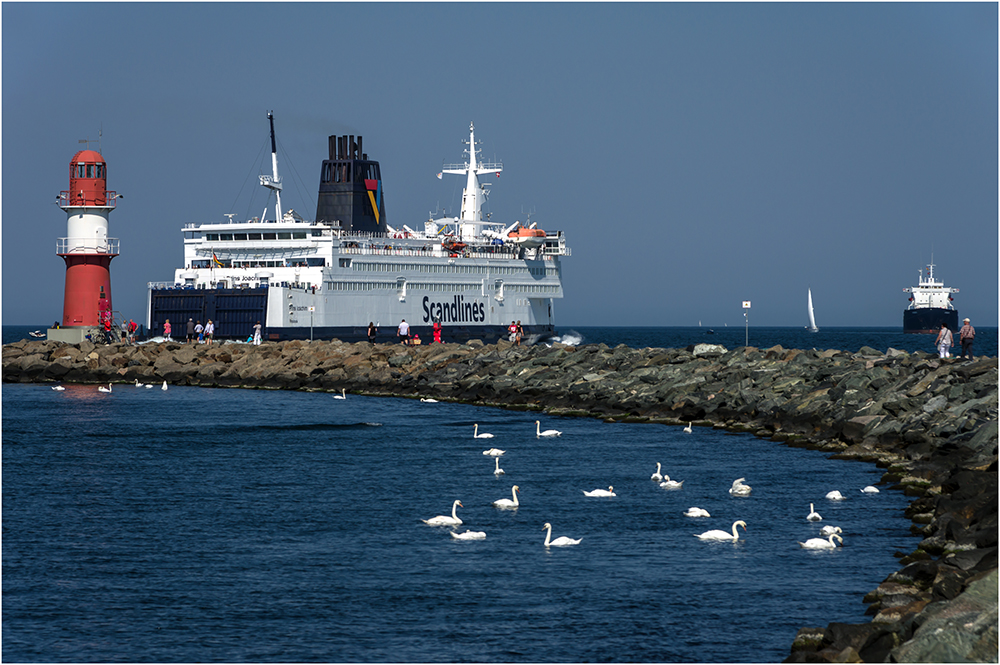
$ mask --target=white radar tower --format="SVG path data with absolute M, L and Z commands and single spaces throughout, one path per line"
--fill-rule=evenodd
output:
M 486 185 L 479 182 L 478 177 L 481 174 L 501 173 L 504 167 L 501 162 L 479 162 L 477 156 L 480 151 L 476 147 L 476 143 L 474 135 L 474 123 L 470 123 L 470 138 L 468 142 L 469 148 L 465 151 L 468 155 L 468 161 L 463 164 L 450 164 L 444 166 L 442 173 L 452 174 L 467 175 L 467 182 L 463 194 L 461 214 L 458 222 L 460 238 L 474 238 L 480 235 L 484 228 L 498 226 L 482 218 L 482 208 L 488 196 Z

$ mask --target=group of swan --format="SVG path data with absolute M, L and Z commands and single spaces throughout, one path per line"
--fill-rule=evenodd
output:
M 742 526 L 746 532 L 746 522 L 739 520 L 732 524 L 732 533 L 720 530 L 712 530 L 699 534 L 693 534 L 698 538 L 702 540 L 721 541 L 731 541 L 735 543 L 739 538 L 737 530 L 737 526 Z
M 543 530 L 547 530 L 547 534 L 544 543 L 545 547 L 554 546 L 559 546 L 557 547 L 577 545 L 583 540 L 581 539 L 573 539 L 563 536 L 559 537 L 554 540 L 551 540 L 551 524 L 547 522 L 543 525 Z
M 503 498 L 495 501 L 491 504 L 497 508 L 506 509 L 516 509 L 519 505 L 518 495 L 519 487 L 517 484 L 512 487 L 512 495 L 513 499 L 509 499 Z
M 743 484 L 744 478 L 738 478 L 733 482 L 731 487 L 729 490 L 730 495 L 737 496 L 749 496 L 752 490 L 750 486 Z
M 612 497 L 617 496 L 613 490 L 613 486 L 609 486 L 607 490 L 600 489 L 596 489 L 591 491 L 583 491 L 583 495 L 590 497 Z

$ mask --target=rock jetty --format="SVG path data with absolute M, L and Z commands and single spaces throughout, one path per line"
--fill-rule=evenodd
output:
M 254 346 L 242 344 L 188 345 L 174 343 L 100 346 L 26 340 L 2 347 L 3 382 L 163 382 L 191 386 L 324 391 L 435 399 L 621 421 L 694 424 L 750 433 L 789 445 L 817 448 L 840 458 L 871 462 L 886 470 L 880 484 L 913 497 L 907 513 L 922 540 L 912 553 L 899 553 L 901 568 L 863 598 L 872 622 L 803 628 L 794 639 L 787 662 L 997 662 L 997 502 L 998 378 L 996 357 L 970 362 L 938 359 L 927 354 L 863 347 L 857 352 L 741 347 L 733 350 L 702 344 L 684 349 L 609 347 L 605 345 L 515 347 L 504 341 L 491 346 L 477 342 L 410 347 L 390 344 L 291 341 Z

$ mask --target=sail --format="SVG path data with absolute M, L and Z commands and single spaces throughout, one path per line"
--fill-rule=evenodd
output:
M 808 311 L 809 323 L 808 330 L 811 332 L 819 332 L 815 322 L 812 296 L 811 295 L 811 289 L 807 289 L 808 301 Z

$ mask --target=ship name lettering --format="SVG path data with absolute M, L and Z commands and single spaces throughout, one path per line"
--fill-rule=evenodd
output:
M 423 322 L 428 323 L 435 320 L 445 323 L 480 322 L 485 321 L 485 307 L 482 302 L 467 302 L 464 296 L 455 295 L 450 302 L 431 302 L 428 296 L 424 296 L 422 303 L 423 309 Z

